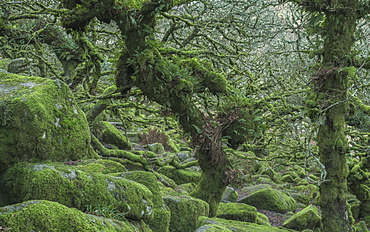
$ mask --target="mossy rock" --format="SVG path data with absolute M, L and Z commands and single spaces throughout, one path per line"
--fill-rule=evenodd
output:
M 256 185 L 252 185 L 244 187 L 240 190 L 240 194 L 243 195 L 249 195 L 254 193 L 260 190 L 270 188 L 268 189 L 272 188 L 270 184 L 258 184 Z
M 294 187 L 294 190 L 306 196 L 311 200 L 315 200 L 319 198 L 319 187 L 317 185 L 309 184 L 307 185 L 301 185 Z
M 261 175 L 267 175 L 273 182 L 278 184 L 282 182 L 281 179 L 281 178 L 280 174 L 275 171 L 271 168 L 264 168 L 266 169 L 262 169 L 259 173 Z
M 125 172 L 127 171 L 124 165 L 114 161 L 105 159 L 97 159 L 95 160 L 84 160 L 77 163 L 77 168 L 78 168 L 84 171 L 100 173 L 104 174 L 115 173 L 120 173 Z
M 287 183 L 294 183 L 294 180 L 292 176 L 288 174 L 286 174 L 281 177 L 281 181 Z
M 201 216 L 208 216 L 209 212 L 209 205 L 205 201 L 198 199 L 185 195 L 174 196 L 166 194 L 163 197 L 164 202 L 169 208 L 171 212 L 170 231 L 195 231 L 197 227 L 196 228 L 197 219 Z
M 252 178 L 253 181 L 254 179 L 254 183 L 259 184 L 263 184 L 276 185 L 276 183 L 272 180 L 271 179 L 268 175 L 253 175 Z
M 206 225 L 216 225 L 225 227 L 230 230 L 234 232 L 288 232 L 291 230 L 265 225 L 260 225 L 253 223 L 237 221 L 223 219 L 221 218 L 210 218 L 202 216 L 203 217 L 199 217 L 198 222 L 198 228 L 203 226 Z
M 295 180 L 294 178 L 294 183 L 297 185 L 308 185 L 309 184 L 308 180 L 300 178 L 296 178 Z
M 143 185 L 133 181 L 118 177 L 114 177 L 97 173 L 82 171 L 75 167 L 56 163 L 42 164 L 18 163 L 8 170 L 4 175 L 3 181 L 4 185 L 3 192 L 7 194 L 9 203 L 12 204 L 34 199 L 39 199 L 53 201 L 60 203 L 69 207 L 74 207 L 81 210 L 85 209 L 86 205 L 109 205 L 113 206 L 120 212 L 125 213 L 126 217 L 134 220 L 149 219 L 153 219 L 153 205 L 152 201 L 153 195 L 149 189 Z
M 292 179 L 295 179 L 300 177 L 296 171 L 288 171 L 284 173 L 284 175 L 288 175 L 292 177 Z
M 293 192 L 289 191 L 289 195 L 298 203 L 298 202 L 304 204 L 306 206 L 310 203 L 310 199 L 306 196 L 302 194 L 295 192 Z
M 172 189 L 176 188 L 177 185 L 173 180 L 166 176 L 160 173 L 156 172 L 153 173 L 156 175 L 158 182 L 159 185 L 162 191 L 166 192 L 165 190 L 169 189 L 168 188 Z
M 196 186 L 196 184 L 194 183 L 185 183 L 187 184 L 182 184 L 175 187 L 174 189 L 176 192 L 180 192 L 185 194 L 188 195 L 193 191 Z
M 153 144 L 148 144 L 143 147 L 148 150 L 157 154 L 161 154 L 165 152 L 164 146 L 160 143 L 151 143 Z
M 296 201 L 292 198 L 286 194 L 284 192 L 273 189 L 267 188 L 268 189 L 263 189 L 256 192 L 244 198 L 239 200 L 240 203 L 243 203 L 254 206 L 258 209 L 263 209 L 271 211 L 280 213 L 284 213 L 290 211 L 295 211 L 297 206 L 296 205 Z
M 304 167 L 302 167 L 298 165 L 294 165 L 293 168 L 300 178 L 302 178 L 306 177 L 307 173 Z
M 181 153 L 177 153 L 176 155 L 180 161 L 181 162 L 183 162 L 188 159 L 191 158 L 191 154 L 190 156 L 189 152 L 179 152 Z
M 102 143 L 106 144 L 110 144 L 115 146 L 119 149 L 126 150 L 130 150 L 132 147 L 131 143 L 128 140 L 122 133 L 122 132 L 117 129 L 114 125 L 109 122 L 105 121 L 101 121 L 96 123 L 93 125 L 93 130 L 92 130 L 95 135 Z
M 269 221 L 269 218 L 265 215 L 259 212 L 257 212 L 257 214 L 256 223 L 260 225 L 266 225 L 270 226 L 271 225 Z
M 300 231 L 306 229 L 314 229 L 319 226 L 320 220 L 321 222 L 321 217 L 318 210 L 315 206 L 311 205 L 308 206 L 292 216 L 283 223 L 284 227 Z
M 240 203 L 220 203 L 217 212 L 217 217 L 226 219 L 231 220 L 241 221 L 248 222 L 256 223 L 257 215 L 257 211 L 255 207 L 246 204 Z
M 54 81 L 46 78 L 22 76 L 4 72 L 0 72 L 0 113 L 0 155 L 0 171 L 4 171 L 16 162 L 26 161 L 30 161 L 34 162 L 47 160 L 52 161 L 60 161 L 79 160 L 89 158 L 98 158 L 98 155 L 94 152 L 90 145 L 91 141 L 90 130 L 85 115 L 78 106 L 73 103 L 73 96 L 67 85 L 58 80 Z
M 227 186 L 222 195 L 221 201 L 225 203 L 234 202 L 236 202 L 238 198 L 238 193 L 234 188 Z
M 208 225 L 204 225 L 198 228 L 195 232 L 231 232 L 233 231 L 223 226 L 211 224 Z
M 165 166 L 158 169 L 158 172 L 166 176 L 174 181 L 178 185 L 193 182 L 193 183 L 197 183 L 199 181 L 201 173 L 196 171 L 194 171 L 188 168 L 186 169 L 178 169 L 172 166 Z
M 133 171 L 131 172 L 126 172 L 121 174 L 120 176 L 127 179 L 135 181 L 146 186 L 153 194 L 153 212 L 154 216 L 152 220 L 144 220 L 151 228 L 153 232 L 168 232 L 170 223 L 171 213 L 168 207 L 164 203 L 162 196 L 161 191 L 158 180 L 156 175 L 151 172 L 139 171 Z
M 152 231 L 142 222 L 136 223 L 131 223 L 128 221 L 123 221 L 95 216 L 95 215 L 86 214 L 74 208 L 69 208 L 59 203 L 43 200 L 33 200 L 0 208 L 0 224 L 2 229 L 9 228 L 10 231 L 20 231 L 24 232 L 43 231 L 88 232 L 98 232 L 102 231 L 107 232 L 129 232 L 133 231 L 144 232 L 148 232 Z

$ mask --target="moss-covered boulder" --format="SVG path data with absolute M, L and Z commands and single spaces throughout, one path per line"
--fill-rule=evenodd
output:
M 24 232 L 43 231 L 88 232 L 98 232 L 102 231 L 107 232 L 129 232 L 133 231 L 144 232 L 150 232 L 151 230 L 142 222 L 133 223 L 133 222 L 110 219 L 84 213 L 74 208 L 69 208 L 59 203 L 43 200 L 33 200 L 0 208 L 0 221 L 1 229 L 12 231 L 20 231 Z
M 309 204 L 310 200 L 307 196 L 302 194 L 295 191 L 289 191 L 289 195 L 297 202 L 304 204 L 306 207 Z
M 291 175 L 287 174 L 286 174 L 281 177 L 281 181 L 285 183 L 294 183 L 294 179 Z
M 240 195 L 250 195 L 258 191 L 263 189 L 270 188 L 270 189 L 272 188 L 270 184 L 258 184 L 256 185 L 252 185 L 243 187 L 239 192 L 240 192 Z
M 198 217 L 203 216 L 208 216 L 209 212 L 209 205 L 205 201 L 198 199 L 185 195 L 176 196 L 168 195 L 163 195 L 163 199 L 165 203 L 169 208 L 171 212 L 170 231 L 195 231 L 197 227 L 196 226 L 197 221 Z
M 192 182 L 195 183 L 199 181 L 201 172 L 195 171 L 194 171 L 188 168 L 184 169 L 178 169 L 172 166 L 164 166 L 159 169 L 158 172 L 170 178 L 175 181 L 175 183 L 179 185 Z
M 157 154 L 161 154 L 165 152 L 164 146 L 160 143 L 150 143 L 152 144 L 148 144 L 143 147 L 148 150 Z
M 234 220 L 248 222 L 256 223 L 257 215 L 257 211 L 255 207 L 246 204 L 240 203 L 220 203 L 217 212 L 217 217 L 226 219 L 230 220 Z
M 77 160 L 85 158 L 97 158 L 90 145 L 91 139 L 89 127 L 84 113 L 72 102 L 73 96 L 67 85 L 60 81 L 37 77 L 21 76 L 0 71 L 0 171 L 4 171 L 13 164 L 20 161 L 41 161 L 45 160 L 58 161 Z
M 205 217 L 201 216 L 203 217 L 199 217 L 197 225 L 198 225 L 198 228 L 202 227 L 206 225 L 215 225 L 222 226 L 234 232 L 288 232 L 291 230 L 265 225 L 260 225 L 253 223 L 237 221 L 223 219 L 221 218 L 211 218 Z
M 285 193 L 281 191 L 270 188 L 266 188 L 268 189 L 263 189 L 256 192 L 250 195 L 239 200 L 240 203 L 243 203 L 254 206 L 258 209 L 263 209 L 271 211 L 280 213 L 284 213 L 290 211 L 295 211 L 297 207 L 296 202 L 294 199 Z
M 221 201 L 225 203 L 234 202 L 236 202 L 238 198 L 238 193 L 234 188 L 227 186 L 222 195 L 222 199 Z
M 319 187 L 317 185 L 311 184 L 307 184 L 309 185 L 299 185 L 294 187 L 293 189 L 301 194 L 302 194 L 308 197 L 309 200 L 310 198 L 310 201 L 315 200 L 313 201 L 318 200 L 320 194 L 319 193 Z
M 210 225 L 204 225 L 198 228 L 195 232 L 231 232 L 233 231 L 223 226 L 212 224 L 208 224 Z
M 90 172 L 84 172 L 75 167 L 57 163 L 43 164 L 19 163 L 8 169 L 3 178 L 4 187 L 0 190 L 3 194 L 8 196 L 8 202 L 12 204 L 34 199 L 48 200 L 57 202 L 70 207 L 74 207 L 81 210 L 85 209 L 86 205 L 112 205 L 120 212 L 125 213 L 126 217 L 134 220 L 149 219 L 153 219 L 153 213 L 152 192 L 145 186 L 136 182 L 122 178 Z
M 319 224 L 321 220 L 321 217 L 318 210 L 315 206 L 311 205 L 310 205 L 305 208 L 292 216 L 283 223 L 284 227 L 300 231 L 306 229 L 315 229 Z
M 139 171 L 134 171 L 130 172 L 126 172 L 121 174 L 120 176 L 126 179 L 134 180 L 135 181 L 146 186 L 153 194 L 153 216 L 154 214 L 153 220 L 144 220 L 151 228 L 153 232 L 168 232 L 170 223 L 171 213 L 169 209 L 162 199 L 162 195 L 161 190 L 159 184 L 160 183 L 157 179 L 157 176 L 151 172 Z
M 131 143 L 128 140 L 122 133 L 122 132 L 117 129 L 114 125 L 109 122 L 105 121 L 101 121 L 93 124 L 93 132 L 96 137 L 103 143 L 108 145 L 113 146 L 116 148 L 126 150 L 130 150 L 132 147 Z
M 270 168 L 264 168 L 266 169 L 261 169 L 258 174 L 263 176 L 264 175 L 268 176 L 274 183 L 281 183 L 281 178 L 280 174 L 275 171 L 274 169 Z
M 256 223 L 260 225 L 266 225 L 270 226 L 271 225 L 269 221 L 269 219 L 266 215 L 259 212 L 257 212 L 257 214 Z

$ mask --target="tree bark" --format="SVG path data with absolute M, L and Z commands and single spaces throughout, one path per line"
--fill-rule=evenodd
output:
M 351 66 L 351 51 L 354 41 L 353 36 L 356 26 L 357 15 L 355 10 L 358 4 L 357 0 L 351 1 L 347 1 L 341 0 L 335 4 L 327 4 L 324 12 L 326 16 L 322 67 L 318 72 L 314 80 L 315 88 L 317 95 L 317 102 L 322 110 L 321 114 L 318 118 L 320 124 L 317 136 L 317 143 L 319 147 L 320 162 L 325 166 L 326 173 L 326 177 L 320 187 L 323 231 L 329 232 L 346 231 L 352 231 L 346 200 L 348 168 L 346 161 L 346 156 L 348 143 L 345 134 L 345 116 L 347 112 L 347 105 L 348 73 L 344 72 L 343 68 Z

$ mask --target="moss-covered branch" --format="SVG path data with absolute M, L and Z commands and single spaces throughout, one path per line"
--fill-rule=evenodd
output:
M 130 161 L 142 164 L 145 169 L 147 170 L 151 170 L 148 160 L 144 158 L 144 157 L 140 155 L 136 155 L 133 153 L 124 150 L 116 149 L 109 149 L 103 146 L 99 140 L 93 135 L 92 136 L 92 141 L 93 145 L 103 157 L 111 157 L 124 158 L 130 160 Z

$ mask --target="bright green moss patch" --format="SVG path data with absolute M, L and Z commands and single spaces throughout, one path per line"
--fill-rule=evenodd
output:
M 136 182 L 122 178 L 90 172 L 84 172 L 74 167 L 56 163 L 44 164 L 18 163 L 7 171 L 4 175 L 4 187 L 3 191 L 9 196 L 9 203 L 17 203 L 29 200 L 36 199 L 48 200 L 58 202 L 69 207 L 74 207 L 81 210 L 85 209 L 86 205 L 113 205 L 120 212 L 126 213 L 125 217 L 136 220 L 147 219 L 152 219 L 153 215 L 152 208 L 153 210 L 152 194 L 148 188 Z
M 267 216 L 259 212 L 257 212 L 257 216 L 256 223 L 260 225 L 266 225 L 270 226 L 271 225 Z
M 237 232 L 287 232 L 291 230 L 264 225 L 260 225 L 253 223 L 236 221 L 217 218 L 199 217 L 197 226 L 199 227 L 212 224 L 213 225 L 217 225 L 225 227 L 232 231 Z
M 188 169 L 176 169 L 175 167 L 169 166 L 164 166 L 159 169 L 158 172 L 170 178 L 176 182 L 176 184 L 183 184 L 193 182 L 195 183 L 198 182 L 200 177 L 201 173 L 187 168 Z
M 296 205 L 296 201 L 292 198 L 283 192 L 274 189 L 268 188 L 267 189 L 263 189 L 256 192 L 240 200 L 239 202 L 255 206 L 258 209 L 263 209 L 271 211 L 280 213 L 284 213 L 290 211 L 295 211 L 297 207 Z
M 257 218 L 257 211 L 255 207 L 246 204 L 240 203 L 220 203 L 218 209 L 217 213 L 217 217 L 226 219 L 230 220 L 234 220 L 255 223 Z
M 22 231 L 26 232 L 37 231 L 56 231 L 77 232 L 75 231 L 84 232 L 98 232 L 102 231 L 109 232 L 122 231 L 126 232 L 137 231 L 145 232 L 136 228 L 130 222 L 104 218 L 86 214 L 74 208 L 69 208 L 58 203 L 42 200 L 35 200 L 21 203 L 0 208 L 0 225 L 3 227 L 11 228 L 11 231 Z M 144 230 L 148 232 L 151 230 Z
M 195 231 L 197 227 L 196 228 L 196 223 L 199 216 L 205 216 L 209 214 L 209 205 L 205 201 L 187 196 L 183 195 L 179 196 L 173 196 L 167 195 L 163 197 L 165 203 L 169 208 L 171 212 L 170 231 Z
M 130 150 L 132 146 L 131 145 L 131 144 L 123 134 L 113 125 L 109 122 L 105 121 L 97 122 L 94 126 L 94 130 L 93 130 L 95 135 L 102 143 L 115 145 L 116 146 L 120 149 L 126 150 Z
M 44 160 L 59 161 L 76 160 L 97 157 L 97 154 L 93 152 L 90 144 L 91 140 L 89 127 L 84 114 L 77 106 L 72 103 L 73 96 L 67 85 L 58 80 L 54 81 L 46 78 L 21 76 L 19 75 L 0 72 L 0 113 L 0 155 L 0 171 L 5 170 L 14 163 L 21 161 L 40 161 Z
M 121 164 L 112 160 L 102 159 L 98 159 L 96 160 L 86 160 L 79 162 L 78 163 L 77 167 L 82 170 L 85 171 L 100 173 L 104 174 L 125 172 L 127 171 L 124 165 Z
M 314 229 L 318 226 L 321 219 L 318 209 L 314 206 L 310 205 L 292 216 L 284 222 L 283 226 L 288 228 L 300 231 L 306 229 Z

